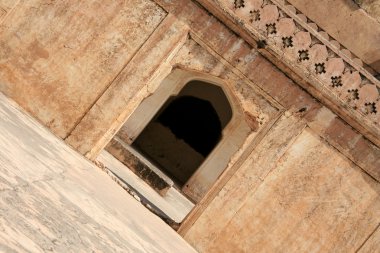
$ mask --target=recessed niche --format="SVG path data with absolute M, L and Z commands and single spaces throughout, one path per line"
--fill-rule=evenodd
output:
M 180 186 L 184 185 L 221 140 L 223 128 L 228 124 L 232 117 L 232 111 L 227 98 L 220 87 L 203 81 L 191 81 L 184 87 L 178 95 L 170 97 L 133 143 L 132 146 L 142 153 L 147 157 L 167 174 Z

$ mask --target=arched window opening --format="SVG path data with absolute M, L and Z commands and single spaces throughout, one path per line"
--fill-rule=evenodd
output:
M 162 170 L 176 182 L 178 186 L 182 187 L 189 179 L 214 149 L 222 138 L 222 132 L 232 117 L 232 110 L 228 100 L 222 89 L 218 86 L 202 81 L 191 81 L 182 89 L 178 95 L 169 98 L 155 116 L 131 145 Z
M 133 172 L 150 186 L 160 195 L 167 200 L 175 200 L 178 196 L 182 203 L 172 202 L 173 206 L 188 204 L 189 199 L 194 203 L 198 203 L 212 187 L 224 170 L 233 164 L 232 157 L 239 150 L 249 134 L 252 130 L 245 120 L 244 114 L 239 101 L 229 83 L 222 79 L 204 73 L 176 68 L 159 84 L 151 95 L 147 97 L 139 104 L 107 146 L 106 150 L 115 158 Z M 143 186 L 137 181 L 124 175 L 124 180 L 133 186 L 139 188 Z M 159 200 L 152 195 L 147 196 L 154 201 Z M 120 176 L 123 172 L 117 170 L 116 174 Z M 108 155 L 107 162 L 113 166 L 113 161 L 108 161 Z

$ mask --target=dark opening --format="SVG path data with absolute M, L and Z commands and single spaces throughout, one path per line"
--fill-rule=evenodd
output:
M 158 122 L 169 128 L 174 135 L 179 139 L 182 139 L 194 149 L 205 157 L 209 154 L 220 140 L 222 130 L 221 123 L 215 110 L 209 101 L 190 96 L 185 96 L 174 99 L 158 118 Z
M 134 142 L 133 147 L 143 154 L 176 182 L 179 186 L 183 186 L 192 175 L 216 146 L 222 137 L 222 131 L 232 117 L 232 111 L 228 101 L 222 89 L 218 86 L 199 81 L 192 81 L 185 86 L 177 96 L 169 98 L 156 115 Z

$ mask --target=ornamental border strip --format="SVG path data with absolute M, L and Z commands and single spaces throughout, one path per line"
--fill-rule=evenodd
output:
M 354 57 L 352 53 L 335 40 L 322 29 L 285 0 L 215 0 L 229 15 L 245 26 L 246 29 L 259 39 L 263 41 L 263 45 L 270 48 L 283 59 L 302 69 L 306 76 L 314 78 L 337 99 L 365 118 L 379 133 L 380 125 L 380 82 L 368 71 L 364 68 L 361 60 Z

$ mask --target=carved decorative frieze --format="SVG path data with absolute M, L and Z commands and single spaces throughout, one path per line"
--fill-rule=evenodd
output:
M 300 68 L 305 76 L 314 78 L 338 100 L 342 101 L 348 107 L 362 115 L 368 123 L 378 129 L 380 128 L 380 82 L 364 68 L 360 59 L 356 58 L 345 48 L 293 6 L 283 0 L 219 0 L 219 5 L 235 19 L 239 20 L 251 34 L 277 54 L 284 61 Z

